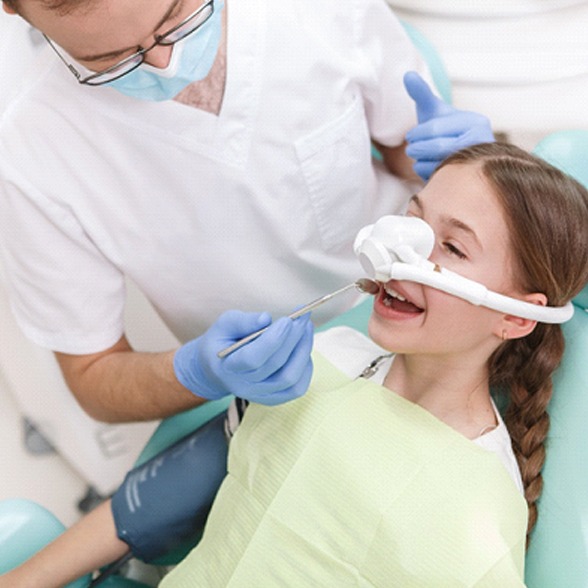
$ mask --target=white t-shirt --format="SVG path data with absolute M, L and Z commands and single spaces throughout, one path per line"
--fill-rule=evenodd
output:
M 331 328 L 326 331 L 317 333 L 314 342 L 314 348 L 325 357 L 342 372 L 350 378 L 358 377 L 369 364 L 377 358 L 390 355 L 387 351 L 377 345 L 370 339 L 354 329 L 345 326 Z M 494 429 L 471 441 L 477 445 L 497 455 L 522 494 L 524 493 L 520 471 L 513 451 L 510 436 L 503 420 L 493 401 L 493 406 L 498 424 Z M 369 378 L 382 386 L 394 357 L 387 357 L 378 363 L 378 368 Z
M 62 352 L 80 354 L 97 352 L 114 344 L 123 333 L 124 275 L 133 279 L 181 342 L 198 335 L 225 309 L 268 310 L 278 315 L 360 277 L 360 267 L 351 249 L 357 230 L 384 214 L 403 211 L 409 194 L 406 185 L 375 167 L 370 156 L 370 137 L 388 146 L 401 145 L 405 132 L 416 123 L 415 109 L 401 82 L 406 70 L 424 71 L 424 64 L 384 0 L 280 0 L 228 0 L 227 86 L 219 116 L 173 101 L 157 103 L 129 98 L 108 87 L 89 88 L 79 84 L 49 49 L 40 53 L 32 78 L 0 118 L 0 235 L 14 314 L 25 333 L 38 344 Z M 318 323 L 340 313 L 354 301 L 352 295 L 339 297 L 315 312 Z

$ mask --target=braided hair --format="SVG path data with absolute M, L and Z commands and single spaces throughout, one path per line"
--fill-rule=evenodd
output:
M 588 281 L 588 191 L 576 181 L 543 160 L 507 143 L 488 143 L 465 149 L 449 157 L 441 166 L 478 162 L 482 173 L 504 209 L 514 261 L 514 280 L 527 293 L 539 292 L 545 294 L 549 305 L 560 306 L 572 299 Z M 546 454 L 545 443 L 549 428 L 548 405 L 552 395 L 552 375 L 560 363 L 564 352 L 564 338 L 560 325 L 538 323 L 533 331 L 526 337 L 504 341 L 490 357 L 488 366 L 490 386 L 506 394 L 507 404 L 504 415 L 520 470 L 529 511 L 527 545 L 538 515 L 537 503 L 543 488 L 542 470 Z

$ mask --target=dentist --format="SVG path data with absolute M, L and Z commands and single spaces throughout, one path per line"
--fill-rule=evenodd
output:
M 269 314 L 228 314 L 209 330 L 211 318 L 234 306 L 246 311 L 267 307 L 277 315 L 359 277 L 352 246 L 357 229 L 386 214 L 403 211 L 410 193 L 406 181 L 426 179 L 445 155 L 466 145 L 493 139 L 486 118 L 456 110 L 436 99 L 419 77 L 407 80 L 408 96 L 402 81 L 408 69 L 427 75 L 423 62 L 384 0 L 309 1 L 210 0 L 2 0 L 5 11 L 20 16 L 43 33 L 48 44 L 0 121 L 0 242 L 13 311 L 22 330 L 32 341 L 54 351 L 68 384 L 81 406 L 94 418 L 112 423 L 165 417 L 229 392 L 270 404 L 296 397 L 306 389 L 312 367 L 302 359 L 313 341 L 309 318 L 276 321 L 264 336 L 223 363 L 214 359 L 216 350 L 271 321 Z M 125 282 L 133 279 L 183 346 L 165 353 L 145 353 L 131 347 L 124 329 Z M 352 302 L 349 298 L 326 305 L 313 316 L 319 323 L 342 311 Z M 371 158 L 370 144 L 376 144 L 384 157 L 382 165 Z M 255 370 L 273 356 L 271 372 Z M 411 97 L 417 102 L 418 123 Z

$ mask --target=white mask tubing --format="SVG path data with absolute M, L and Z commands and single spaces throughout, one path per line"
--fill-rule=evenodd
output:
M 560 324 L 572 318 L 574 311 L 573 303 L 569 302 L 563 307 L 554 307 L 542 306 L 519 300 L 488 290 L 484 285 L 437 266 L 430 262 L 430 269 L 401 262 L 393 262 L 388 269 L 389 273 L 389 279 L 410 281 L 438 289 L 465 300 L 475 305 L 485 307 L 519 317 L 544 323 Z

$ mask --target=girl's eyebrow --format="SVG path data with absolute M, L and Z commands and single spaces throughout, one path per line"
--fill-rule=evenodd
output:
M 480 249 L 482 249 L 482 245 L 479 240 L 477 236 L 475 231 L 468 225 L 462 221 L 453 217 L 442 216 L 441 221 L 445 224 L 451 227 L 464 232 L 472 238 Z
M 137 46 L 133 44 L 133 46 L 117 50 L 110 51 L 102 54 L 77 57 L 71 56 L 77 61 L 94 62 L 119 56 L 128 52 L 137 50 Z M 156 25 L 153 30 L 156 31 L 164 25 L 166 21 L 170 18 L 178 6 L 182 4 L 184 0 L 174 0 L 164 15 Z
M 441 221 L 443 224 L 464 232 L 472 238 L 481 250 L 482 246 L 474 229 L 464 222 L 454 217 L 450 217 L 442 214 Z M 424 212 L 424 204 L 417 194 L 414 194 L 408 203 L 413 203 L 419 210 L 422 216 Z
M 413 202 L 422 213 L 424 208 L 422 202 L 417 194 L 414 194 L 411 198 L 409 202 L 409 204 Z

